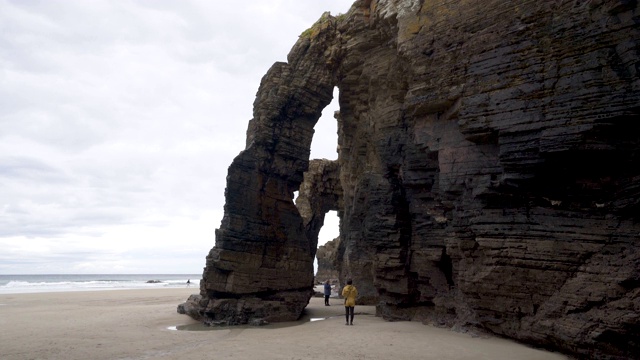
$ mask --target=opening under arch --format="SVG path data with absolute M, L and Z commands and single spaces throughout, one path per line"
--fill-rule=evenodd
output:
M 339 227 L 339 222 L 340 222 L 337 211 L 331 210 L 326 213 L 324 219 L 324 223 L 319 233 L 318 238 L 318 247 L 322 246 L 331 241 L 339 237 L 340 232 Z M 316 251 L 316 257 L 314 260 L 314 275 L 318 275 L 319 265 L 319 261 L 318 256 L 323 256 L 322 251 L 319 255 Z
M 320 118 L 314 127 L 314 133 L 311 145 L 310 154 L 310 159 L 321 159 L 336 160 L 338 156 L 337 149 L 338 144 L 337 125 L 337 121 L 334 116 L 334 113 L 339 110 L 339 91 L 338 87 L 334 87 L 333 98 L 329 105 L 326 106 L 323 110 Z

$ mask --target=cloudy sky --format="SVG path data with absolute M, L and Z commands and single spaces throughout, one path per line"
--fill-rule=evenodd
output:
M 283 61 L 299 35 L 328 10 L 334 15 L 348 11 L 352 0 L 287 0 L 203 1 L 153 0 L 142 1 L 58 0 L 0 0 L 0 274 L 95 273 L 202 273 L 206 255 L 215 243 L 214 232 L 222 220 L 227 167 L 244 146 L 247 125 L 252 116 L 252 104 L 262 76 L 275 61 Z M 312 158 L 336 158 L 335 100 L 323 113 L 312 145 Z M 322 242 L 337 236 L 337 219 L 333 213 L 321 234 Z

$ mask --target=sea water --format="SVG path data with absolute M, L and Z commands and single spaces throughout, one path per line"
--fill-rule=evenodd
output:
M 198 288 L 201 274 L 52 274 L 48 275 L 0 275 L 0 294 L 12 294 L 23 293 L 80 291 L 127 289 L 175 288 L 186 287 L 189 279 L 191 287 Z

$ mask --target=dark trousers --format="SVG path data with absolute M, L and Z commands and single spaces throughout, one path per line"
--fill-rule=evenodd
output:
M 325 305 L 329 305 L 329 299 L 330 295 L 325 295 L 324 297 Z
M 353 324 L 354 314 L 354 307 L 345 306 L 345 310 L 346 322 L 349 323 Z

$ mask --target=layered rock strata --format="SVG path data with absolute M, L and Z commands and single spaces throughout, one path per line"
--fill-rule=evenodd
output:
M 322 159 L 317 159 L 309 161 L 309 169 L 305 172 L 303 181 L 300 187 L 298 196 L 295 201 L 296 205 L 303 219 L 306 237 L 313 247 L 317 247 L 319 233 L 324 223 L 325 214 L 331 211 L 339 211 L 342 207 L 342 186 L 340 180 L 339 167 L 337 161 Z M 318 248 L 316 258 L 318 262 L 318 271 L 316 275 L 316 282 L 322 282 L 328 279 L 337 280 L 339 276 L 336 264 L 338 238 Z
M 332 58 L 325 45 L 336 42 L 335 23 L 324 17 L 314 27 L 314 42 L 307 37 L 300 40 L 288 55 L 288 63 L 276 63 L 263 78 L 254 103 L 253 119 L 249 123 L 246 146 L 229 167 L 225 195 L 224 216 L 220 228 L 216 230 L 216 244 L 207 257 L 199 294 L 190 298 L 181 310 L 210 324 L 238 324 L 256 321 L 289 321 L 298 319 L 313 293 L 313 265 L 317 244 L 317 231 L 309 228 L 309 222 L 303 219 L 293 201 L 294 192 L 298 190 L 309 165 L 309 155 L 314 126 L 321 115 L 322 109 L 331 102 L 337 72 L 328 63 Z M 311 243 L 306 233 L 316 231 L 316 243 Z M 322 221 L 312 220 L 310 223 L 322 225 Z
M 293 205 L 292 197 L 308 168 L 309 145 L 320 110 L 329 102 L 334 85 L 340 88 L 338 186 L 332 185 L 342 224 L 336 259 L 342 279 L 352 277 L 362 296 L 360 301 L 376 302 L 379 315 L 389 319 L 419 320 L 456 327 L 475 327 L 533 344 L 591 358 L 630 358 L 640 352 L 640 51 L 640 15 L 636 1 L 594 0 L 590 1 L 476 0 L 465 1 L 373 0 L 355 2 L 349 13 L 336 18 L 326 15 L 298 40 L 285 64 L 277 63 L 261 82 L 247 136 L 247 147 L 229 167 L 225 214 L 204 272 L 200 295 L 190 300 L 192 314 L 217 321 L 244 322 L 256 318 L 279 320 L 296 318 L 311 295 L 313 259 L 319 222 L 309 221 L 327 209 L 320 206 L 309 212 Z
M 338 211 L 343 207 L 342 202 L 342 187 L 339 176 L 340 176 L 338 162 L 324 159 L 317 159 L 309 161 L 309 167 L 304 176 L 303 181 L 300 186 L 298 196 L 295 201 L 296 206 L 302 218 L 306 237 L 313 248 L 317 248 L 319 232 L 324 224 L 325 214 L 330 211 Z
M 336 239 L 329 241 L 323 245 L 319 246 L 316 255 L 318 267 L 316 275 L 316 283 L 325 282 L 323 281 L 329 280 L 333 283 L 334 282 L 339 285 L 340 274 L 337 269 L 336 258 L 337 260 L 337 252 L 340 238 L 336 238 Z

